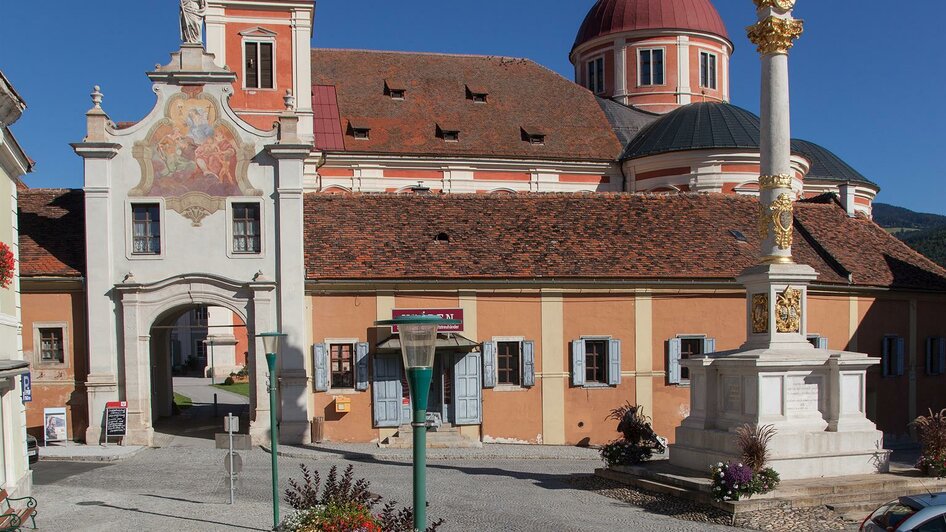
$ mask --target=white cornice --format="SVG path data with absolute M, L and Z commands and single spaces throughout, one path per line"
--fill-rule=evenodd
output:
M 31 170 L 31 164 L 28 157 L 22 149 L 8 128 L 4 127 L 0 127 L 0 167 L 11 179 L 15 179 L 27 173 Z

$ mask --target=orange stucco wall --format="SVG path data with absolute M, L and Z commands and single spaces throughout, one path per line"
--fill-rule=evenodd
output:
M 505 391 L 501 388 L 483 390 L 483 417 L 482 434 L 487 441 L 539 442 L 542 431 L 542 379 L 536 379 L 536 385 L 531 388 L 522 388 Z M 542 344 L 541 303 L 539 298 L 534 296 L 493 295 L 477 297 L 477 311 L 478 337 L 474 341 L 483 341 L 499 336 L 519 336 L 535 342 L 536 373 L 542 372 Z
M 666 371 L 667 351 L 667 341 L 679 335 L 705 335 L 716 340 L 716 350 L 720 351 L 738 348 L 746 339 L 746 303 L 744 294 L 704 296 L 671 295 L 655 297 L 653 301 L 653 366 L 655 371 Z M 660 435 L 674 442 L 674 430 L 689 413 L 690 397 L 688 386 L 667 385 L 665 377 L 654 377 L 654 429 Z
M 821 336 L 828 338 L 828 349 L 846 350 L 850 348 L 851 339 L 849 322 L 850 310 L 849 298 L 845 297 L 810 295 L 808 299 L 808 334 Z
M 84 437 L 88 422 L 88 412 L 84 384 L 88 371 L 88 357 L 86 335 L 86 305 L 83 293 L 52 294 L 36 294 L 22 293 L 22 307 L 23 339 L 24 358 L 31 362 L 32 389 L 33 399 L 26 407 L 27 431 L 42 441 L 43 435 L 43 408 L 65 407 L 67 411 L 68 433 L 70 439 L 80 439 Z M 65 323 L 67 330 L 64 340 L 67 345 L 64 355 L 65 363 L 45 365 L 39 362 L 38 346 L 34 346 L 33 325 L 44 324 Z
M 570 349 L 571 342 L 585 336 L 608 336 L 622 341 L 621 371 L 635 371 L 635 304 L 632 296 L 591 295 L 587 296 L 566 296 L 564 303 L 564 324 L 563 333 L 566 349 L 564 367 L 570 372 L 573 354 Z M 616 421 L 606 419 L 610 411 L 635 398 L 634 378 L 624 377 L 619 386 L 594 388 L 568 386 L 565 395 L 565 435 L 567 444 L 602 444 L 617 438 Z
M 917 398 L 916 411 L 918 415 L 928 415 L 930 410 L 936 413 L 946 407 L 946 391 L 943 386 L 946 381 L 946 375 L 928 375 L 926 371 L 926 342 L 929 337 L 946 337 L 946 302 L 940 301 L 917 301 Z
M 237 81 L 233 84 L 234 92 L 229 104 L 236 110 L 280 111 L 285 109 L 283 98 L 287 89 L 293 89 L 292 38 L 292 28 L 285 24 L 255 24 L 244 22 L 231 22 L 226 25 L 226 54 L 228 67 L 237 74 Z M 243 47 L 244 37 L 239 33 L 259 27 L 275 33 L 274 61 L 275 65 L 275 87 L 271 89 L 244 89 L 244 52 Z M 227 9 L 227 17 L 247 17 L 269 19 L 281 21 L 290 19 L 290 13 L 265 10 Z M 256 127 L 265 130 L 271 130 L 276 119 L 273 115 L 259 115 L 243 112 L 239 116 Z
M 862 317 L 857 331 L 858 343 L 858 351 L 880 358 L 882 354 L 882 344 L 884 336 L 889 334 L 903 337 L 907 341 L 906 352 L 910 351 L 909 338 L 909 302 L 905 299 L 878 299 L 864 298 L 859 301 L 859 311 Z M 875 367 L 868 371 L 867 414 L 882 430 L 896 434 L 906 433 L 906 426 L 909 421 L 908 386 L 909 366 L 903 376 L 882 377 L 881 368 Z

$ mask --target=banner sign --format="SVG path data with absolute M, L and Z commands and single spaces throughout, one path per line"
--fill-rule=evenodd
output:
M 44 425 L 45 443 L 68 440 L 66 409 L 65 407 L 58 408 L 44 408 Z
M 106 417 L 105 422 L 106 438 L 113 437 L 124 437 L 127 433 L 127 402 L 122 401 L 118 402 L 110 402 L 106 403 Z
M 394 309 L 392 312 L 392 318 L 396 319 L 404 316 L 413 315 L 433 315 L 445 319 L 458 320 L 462 323 L 450 325 L 440 325 L 437 330 L 442 333 L 449 332 L 463 332 L 464 328 L 463 319 L 464 313 L 463 309 L 455 308 L 457 309 Z M 396 333 L 400 331 L 397 326 L 392 326 L 392 333 Z
M 23 403 L 32 402 L 31 377 L 31 373 L 25 373 L 21 375 L 21 379 L 22 399 Z

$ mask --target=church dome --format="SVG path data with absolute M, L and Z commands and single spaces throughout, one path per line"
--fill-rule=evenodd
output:
M 703 102 L 686 105 L 669 113 L 652 123 L 639 133 L 626 147 L 622 159 L 635 159 L 665 153 L 693 150 L 721 148 L 740 148 L 758 150 L 760 139 L 760 121 L 756 115 L 744 109 L 727 103 L 711 102 Z
M 722 19 L 710 0 L 598 0 L 589 12 L 579 30 L 573 49 L 596 38 L 612 34 L 640 30 L 685 30 L 712 34 L 728 39 L 728 34 Z

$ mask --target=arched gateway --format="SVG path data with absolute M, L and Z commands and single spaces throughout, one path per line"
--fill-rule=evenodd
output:
M 153 283 L 141 284 L 129 279 L 115 288 L 120 298 L 124 360 L 124 396 L 128 403 L 128 444 L 149 445 L 153 444 L 154 424 L 159 411 L 153 392 L 155 378 L 162 370 L 152 358 L 152 326 L 161 322 L 169 315 L 195 305 L 207 305 L 228 308 L 246 323 L 248 337 L 252 338 L 260 332 L 274 330 L 277 325 L 273 323 L 276 283 L 259 280 L 243 283 L 208 274 L 185 274 Z M 249 342 L 248 366 L 250 381 L 250 434 L 257 440 L 265 439 L 269 426 L 269 405 L 267 397 L 265 364 L 256 364 L 257 342 Z
M 152 111 L 138 123 L 116 127 L 102 108 L 103 96 L 96 87 L 85 140 L 73 147 L 85 160 L 85 226 L 89 325 L 88 426 L 84 439 L 91 444 L 102 441 L 102 420 L 109 401 L 128 401 L 128 431 L 125 444 L 153 445 L 154 421 L 170 412 L 171 368 L 165 331 L 177 317 L 194 308 L 217 307 L 231 311 L 247 325 L 248 370 L 251 384 L 250 433 L 256 442 L 269 440 L 269 403 L 264 364 L 253 364 L 263 345 L 254 335 L 277 330 L 287 334 L 278 362 L 280 438 L 288 443 L 306 443 L 309 439 L 310 371 L 303 346 L 309 345 L 304 290 L 302 165 L 312 146 L 296 136 L 298 120 L 291 94 L 285 98 L 286 110 L 278 115 L 278 127 L 263 131 L 242 120 L 229 105 L 236 74 L 214 62 L 201 45 L 184 44 L 169 63 L 149 73 L 158 100 Z

